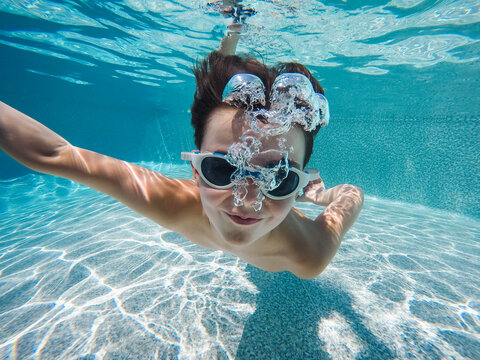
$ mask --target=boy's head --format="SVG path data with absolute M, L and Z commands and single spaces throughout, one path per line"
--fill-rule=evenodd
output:
M 270 68 L 251 58 L 242 58 L 238 56 L 226 56 L 213 52 L 194 68 L 197 84 L 197 89 L 191 110 L 193 126 L 195 130 L 195 143 L 200 153 L 182 153 L 183 159 L 191 161 L 193 172 L 198 185 L 203 208 L 211 224 L 226 242 L 238 245 L 246 245 L 269 234 L 284 220 L 291 210 L 297 194 L 315 174 L 303 170 L 312 153 L 314 137 L 322 124 L 317 121 L 311 122 L 310 131 L 299 125 L 303 119 L 301 115 L 319 120 L 316 98 L 314 92 L 323 94 L 323 90 L 307 69 L 299 64 L 283 64 Z M 278 74 L 285 74 L 286 83 L 299 81 L 294 103 L 290 100 L 295 87 L 278 86 Z M 285 131 L 275 132 L 283 129 L 281 122 L 276 124 L 278 119 L 289 120 Z M 230 86 L 234 80 L 240 80 L 240 87 Z M 301 96 L 303 90 L 307 90 L 309 96 Z M 258 99 L 265 104 L 257 106 Z M 272 100 L 268 97 L 272 91 Z M 293 116 L 297 121 L 290 121 Z M 265 118 L 256 116 L 264 114 Z
M 271 88 L 278 75 L 286 73 L 299 73 L 305 75 L 310 81 L 316 93 L 324 94 L 323 89 L 307 68 L 301 64 L 297 63 L 281 63 L 273 67 L 268 67 L 257 60 L 253 58 L 245 58 L 234 55 L 225 56 L 215 51 L 214 51 L 194 67 L 194 72 L 197 85 L 193 103 L 191 109 L 191 121 L 194 128 L 194 136 L 196 148 L 201 149 L 203 140 L 209 119 L 214 110 L 220 108 L 233 106 L 225 104 L 222 100 L 222 94 L 228 82 L 235 74 L 244 73 L 256 75 L 263 82 L 265 89 L 266 107 L 270 107 L 270 101 L 269 96 Z M 314 138 L 320 128 L 320 125 L 311 131 L 303 131 L 305 138 L 305 157 L 302 164 L 304 168 L 312 155 Z

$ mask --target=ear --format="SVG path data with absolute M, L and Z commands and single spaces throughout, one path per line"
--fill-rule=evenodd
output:
M 197 186 L 199 185 L 199 174 L 198 172 L 194 167 L 191 161 L 190 163 L 192 170 L 194 180 Z

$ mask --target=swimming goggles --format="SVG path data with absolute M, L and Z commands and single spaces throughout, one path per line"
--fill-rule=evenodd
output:
M 226 189 L 233 186 L 232 175 L 238 168 L 228 162 L 225 154 L 208 152 L 202 153 L 196 151 L 194 152 L 182 152 L 180 159 L 190 161 L 201 177 L 210 187 L 217 189 Z M 275 200 L 282 200 L 294 195 L 306 186 L 309 182 L 319 178 L 319 174 L 317 170 L 311 169 L 300 170 L 294 167 L 288 166 L 288 174 L 274 190 L 266 191 L 260 187 L 260 189 L 265 196 Z M 261 173 L 253 168 L 246 167 L 243 176 L 258 179 Z
M 270 92 L 270 100 L 271 106 L 270 110 L 263 110 L 262 115 L 269 115 L 274 122 L 279 118 L 283 118 L 283 121 L 290 121 L 301 124 L 306 131 L 312 131 L 318 126 L 324 126 L 328 124 L 330 118 L 328 101 L 324 95 L 320 93 L 316 93 L 310 80 L 304 75 L 300 73 L 283 73 L 276 77 Z M 222 94 L 222 101 L 228 104 L 236 106 L 246 106 L 248 110 L 254 110 L 265 106 L 265 87 L 261 79 L 257 75 L 246 73 L 238 73 L 231 77 L 226 85 Z

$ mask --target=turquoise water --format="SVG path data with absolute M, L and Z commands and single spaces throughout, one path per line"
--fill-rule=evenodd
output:
M 226 253 L 204 250 L 169 230 L 157 226 L 109 198 L 71 182 L 33 173 L 0 153 L 0 358 L 10 359 L 329 359 L 391 358 L 412 359 L 480 359 L 480 257 L 479 64 L 480 4 L 476 1 L 255 1 L 243 3 L 258 10 L 247 22 L 247 29 L 238 51 L 261 57 L 266 63 L 293 60 L 305 63 L 322 82 L 331 106 L 331 124 L 319 132 L 310 166 L 318 168 L 327 186 L 348 182 L 361 186 L 366 194 L 365 207 L 328 269 L 314 280 L 300 280 L 289 274 L 263 272 Z M 180 161 L 179 151 L 194 149 L 188 111 L 195 88 L 190 66 L 218 45 L 228 23 L 205 1 L 138 1 L 98 2 L 76 1 L 0 1 L 0 99 L 44 123 L 76 145 L 147 166 L 170 176 L 189 178 L 189 168 Z M 322 208 L 297 204 L 308 216 L 315 217 Z

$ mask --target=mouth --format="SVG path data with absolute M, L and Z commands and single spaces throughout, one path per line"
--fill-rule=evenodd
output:
M 262 218 L 258 218 L 240 215 L 230 214 L 232 213 L 226 213 L 227 215 L 231 220 L 237 224 L 244 225 L 251 225 L 259 222 L 263 219 Z

